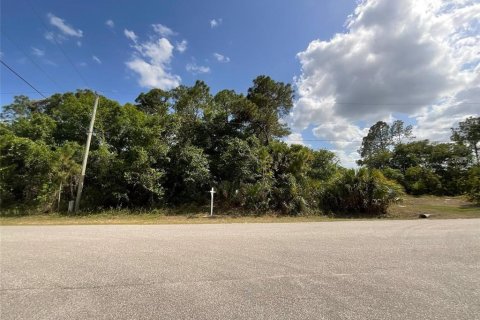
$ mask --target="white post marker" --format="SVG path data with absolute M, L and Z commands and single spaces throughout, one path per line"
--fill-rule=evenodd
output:
M 210 216 L 213 216 L 213 204 L 214 194 L 215 192 L 213 186 L 210 192 L 209 190 L 209 192 L 211 195 L 211 207 Z

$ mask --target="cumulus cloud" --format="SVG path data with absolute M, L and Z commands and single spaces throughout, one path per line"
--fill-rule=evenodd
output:
M 32 47 L 32 51 L 33 55 L 37 56 L 38 57 L 43 57 L 45 55 L 45 51 L 37 48 L 36 47 Z
M 92 60 L 96 62 L 98 64 L 102 64 L 102 62 L 97 56 L 93 55 L 92 58 Z
M 185 52 L 187 50 L 188 44 L 187 40 L 182 40 L 181 42 L 177 42 L 175 47 L 177 51 L 179 51 L 181 53 Z
M 63 35 L 72 37 L 76 37 L 80 38 L 83 37 L 83 31 L 79 29 L 75 29 L 75 28 L 67 24 L 64 19 L 58 17 L 51 13 L 48 13 L 47 16 L 50 24 L 58 29 Z
M 173 56 L 173 51 L 174 47 L 168 39 L 160 37 L 159 32 L 155 30 L 155 35 L 150 37 L 149 40 L 142 42 L 138 41 L 138 37 L 133 31 L 125 30 L 125 36 L 132 41 L 132 48 L 133 50 L 131 59 L 126 62 L 127 67 L 138 75 L 138 84 L 143 87 L 151 87 L 160 88 L 166 90 L 173 88 L 179 85 L 181 80 L 179 76 L 170 73 L 170 63 Z
M 215 28 L 221 25 L 223 21 L 223 19 L 222 18 L 218 18 L 216 19 L 212 19 L 209 21 L 210 25 L 211 28 Z
M 215 59 L 219 62 L 223 63 L 227 63 L 230 62 L 230 58 L 219 53 L 214 53 L 213 55 Z
M 414 128 L 416 137 L 420 139 L 428 139 L 436 141 L 448 141 L 451 134 L 450 128 L 455 126 L 466 118 L 471 116 L 478 117 L 480 114 L 479 110 L 480 104 L 480 66 L 477 65 L 473 72 L 477 75 L 462 89 L 458 91 L 454 95 L 439 103 L 433 105 L 427 108 L 423 108 L 414 115 L 417 122 Z
M 113 29 L 115 26 L 115 24 L 113 20 L 109 19 L 110 20 L 106 20 L 105 25 L 108 27 Z
M 186 70 L 191 73 L 194 74 L 199 74 L 210 73 L 211 70 L 210 69 L 208 66 L 204 66 L 198 65 L 194 62 L 186 65 Z
M 345 140 L 358 141 L 366 134 L 365 130 L 376 121 L 386 119 L 391 120 L 395 114 L 404 114 L 417 123 L 415 135 L 434 140 L 447 136 L 450 126 L 474 112 L 474 104 L 467 104 L 478 100 L 480 45 L 480 4 L 472 0 L 458 1 L 435 0 L 413 1 L 366 0 L 360 2 L 346 23 L 347 32 L 337 34 L 329 40 L 313 40 L 304 51 L 299 53 L 298 57 L 302 67 L 302 73 L 296 80 L 298 99 L 291 115 L 291 123 L 298 131 L 314 125 L 313 133 L 318 137 L 332 139 L 341 134 Z M 343 161 L 351 161 L 360 143 L 347 144 L 333 141 L 334 147 L 343 151 Z M 363 122 L 367 127 L 351 124 L 356 122 Z
M 171 29 L 164 25 L 160 24 L 152 24 L 152 27 L 156 33 L 157 33 L 162 37 L 167 37 L 176 35 L 177 33 L 175 32 Z

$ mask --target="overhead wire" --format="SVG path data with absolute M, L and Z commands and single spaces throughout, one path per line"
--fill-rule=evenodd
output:
M 22 53 L 23 53 L 26 58 L 41 72 L 59 89 L 63 91 L 63 87 L 38 64 L 31 58 L 29 54 L 24 50 L 7 34 L 2 30 L 1 29 L 1 34 L 5 37 Z
M 287 139 L 282 141 L 287 142 L 335 142 L 354 143 L 361 143 L 364 141 L 360 140 L 347 140 L 329 139 Z M 449 140 L 428 140 L 431 142 L 439 143 L 443 143 L 452 142 Z M 423 139 L 419 141 L 426 140 L 427 139 Z
M 84 76 L 82 74 L 79 69 L 78 69 L 62 47 L 55 38 L 56 37 L 52 37 L 52 41 L 60 51 L 66 59 L 69 64 L 70 64 L 84 84 L 85 84 L 87 88 L 91 88 L 88 82 Z M 38 19 L 41 23 L 46 32 L 50 32 L 50 30 L 29 0 L 24 0 L 31 9 L 34 14 Z
M 0 63 L 1 63 L 14 74 L 28 85 L 33 89 L 40 95 L 44 98 L 47 99 L 47 97 L 29 82 L 18 73 L 11 67 L 1 59 L 0 58 Z

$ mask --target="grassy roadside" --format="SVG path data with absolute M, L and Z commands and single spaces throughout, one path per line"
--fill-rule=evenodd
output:
M 346 220 L 345 218 L 333 218 L 319 215 L 303 216 L 296 217 L 288 216 L 263 215 L 259 216 L 250 216 L 220 213 L 213 218 L 206 217 L 208 211 L 198 208 L 194 210 L 190 210 L 183 212 L 158 211 L 135 213 L 124 211 L 109 211 L 98 213 L 91 213 L 78 216 L 53 214 L 0 217 L 0 225 L 60 225 L 123 224 L 201 224 L 224 223 L 270 223 L 303 222 L 320 222 Z M 388 215 L 382 219 L 417 219 L 419 213 L 430 213 L 434 219 L 480 218 L 480 208 L 474 206 L 463 197 L 443 197 L 427 196 L 417 197 L 407 196 L 401 203 L 392 206 Z
M 470 202 L 463 196 L 451 197 L 425 196 L 416 197 L 410 196 L 406 196 L 401 203 L 391 206 L 389 213 L 389 218 L 394 219 L 412 219 L 417 218 L 420 213 L 432 214 L 431 219 L 444 219 L 467 218 L 480 218 L 480 207 L 476 206 Z
M 303 216 L 299 217 L 266 215 L 264 216 L 215 216 L 211 219 L 204 214 L 170 216 L 159 214 L 110 214 L 101 213 L 97 214 L 92 214 L 81 216 L 67 216 L 55 214 L 43 215 L 36 215 L 13 217 L 0 217 L 0 225 L 73 225 L 110 224 L 211 224 L 234 223 L 264 223 L 309 222 L 331 221 L 340 219 L 331 218 L 324 216 Z

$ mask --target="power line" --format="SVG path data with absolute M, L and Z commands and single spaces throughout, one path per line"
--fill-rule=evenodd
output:
M 139 95 L 140 93 L 145 92 L 144 90 L 134 91 L 115 90 L 111 89 L 98 89 L 97 92 L 101 92 L 105 94 L 120 95 Z M 410 106 L 425 105 L 423 104 L 415 104 L 401 103 L 396 104 L 379 104 L 377 106 L 384 105 L 397 105 Z M 459 102 L 455 102 L 456 103 L 466 105 L 480 105 L 480 102 Z M 27 94 L 33 92 L 0 92 L 0 94 Z M 367 105 L 376 106 L 377 104 L 361 103 L 357 103 L 351 102 L 353 103 L 336 103 L 339 104 L 344 104 Z M 330 122 L 328 123 L 322 123 L 325 124 L 337 124 L 337 122 Z M 66 92 L 72 92 L 76 90 L 66 90 Z M 46 91 L 53 94 L 57 92 L 51 91 Z
M 88 88 L 90 87 L 87 81 L 79 70 L 72 61 L 58 42 L 53 35 L 52 40 L 53 42 L 61 52 L 80 78 Z M 48 28 L 36 10 L 30 2 L 29 0 L 24 0 L 28 5 L 31 9 L 35 16 L 38 18 L 46 32 L 50 32 Z
M 361 142 L 363 141 L 357 140 L 345 140 L 327 139 L 289 139 L 285 141 L 292 142 L 350 142 L 352 143 L 357 142 Z
M 354 143 L 360 143 L 364 141 L 360 140 L 347 140 L 329 139 L 289 139 L 285 140 L 282 141 L 286 142 L 335 142 Z M 429 140 L 430 142 L 443 143 L 452 142 L 449 140 Z M 414 140 L 417 141 L 423 141 L 421 140 Z M 429 139 L 425 139 L 423 140 L 427 140 Z
M 13 41 L 11 37 L 10 37 L 3 31 L 0 32 L 21 52 L 29 59 L 31 63 L 45 75 L 51 82 L 55 84 L 58 89 L 60 89 L 63 87 L 52 77 L 38 64 L 14 41 Z
M 31 84 L 14 70 L 2 60 L 0 58 L 0 62 L 13 73 L 19 78 L 23 81 L 33 89 L 44 98 L 47 99 L 47 97 L 38 90 Z
M 112 90 L 102 90 L 100 89 L 95 91 L 100 92 L 106 95 L 108 94 L 118 96 L 124 96 L 128 95 L 128 96 L 132 95 L 136 97 L 141 93 L 145 91 L 138 91 L 132 92 L 134 91 Z M 7 91 L 5 92 L 0 92 L 0 95 L 6 95 L 25 94 L 29 94 L 34 93 L 36 92 L 27 91 L 17 92 L 11 91 Z M 60 93 L 57 91 L 52 91 L 42 90 L 43 92 L 48 93 Z M 74 90 L 61 90 L 64 92 L 74 92 L 80 89 L 76 89 Z
M 0 95 L 11 95 L 28 94 L 32 94 L 37 93 L 34 91 L 25 91 L 21 92 L 1 92 Z M 47 94 L 51 93 L 55 93 L 56 92 L 43 90 L 41 91 Z
M 97 92 L 101 92 L 105 94 L 120 95 L 138 95 L 143 92 L 145 92 L 144 90 L 134 91 L 115 90 L 111 89 L 98 89 Z M 360 105 L 371 106 L 377 106 L 385 105 L 412 106 L 425 105 L 423 104 L 410 104 L 406 103 L 388 104 L 363 103 L 353 103 L 355 102 L 350 103 L 344 102 L 346 103 L 336 103 L 339 104 Z M 480 102 L 462 102 L 458 101 L 453 103 L 457 104 L 470 105 L 480 105 Z M 27 92 L 0 92 L 0 95 L 5 94 L 23 94 L 34 93 L 32 92 Z M 324 124 L 337 124 L 337 122 L 330 122 L 328 123 L 321 123 Z M 76 90 L 66 90 L 66 92 L 73 92 Z M 57 93 L 53 91 L 45 91 L 43 92 Z M 431 105 L 433 104 L 428 104 Z
M 418 106 L 431 105 L 428 103 L 373 103 L 353 102 L 334 102 L 334 104 L 341 105 L 350 105 L 371 106 Z M 461 104 L 473 105 L 480 104 L 480 102 L 465 102 Z

